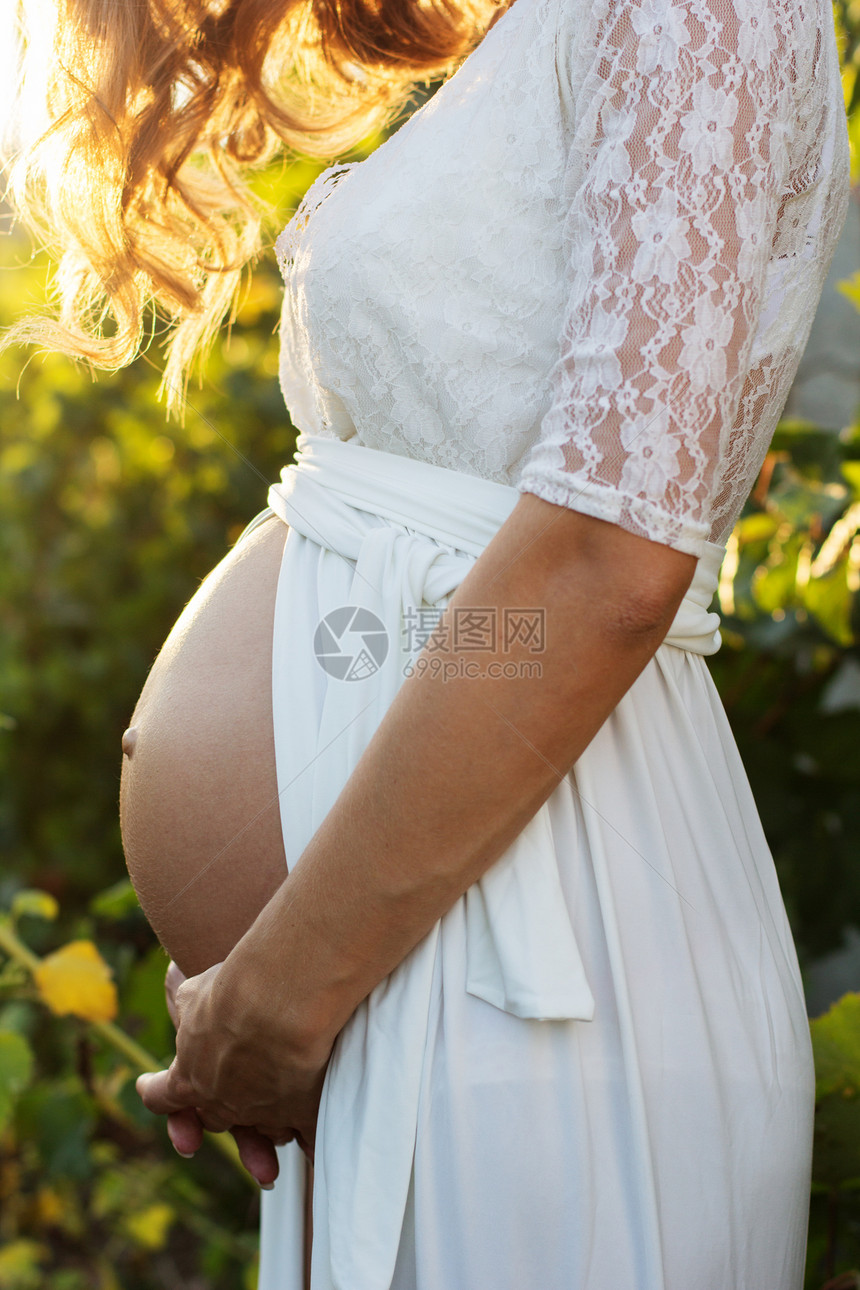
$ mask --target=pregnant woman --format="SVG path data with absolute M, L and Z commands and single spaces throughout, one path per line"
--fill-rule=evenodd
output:
M 222 316 L 257 233 L 239 190 L 241 164 L 269 155 L 277 140 L 336 156 L 427 76 L 445 74 L 443 87 L 366 160 L 325 170 L 275 246 L 286 285 L 280 342 L 282 388 L 299 435 L 297 456 L 269 491 L 268 504 L 192 599 L 158 656 L 123 739 L 122 825 L 129 870 L 151 923 L 187 981 L 176 991 L 177 1060 L 138 1088 L 187 1155 L 207 1128 L 232 1129 L 263 1193 L 260 1290 L 435 1290 L 800 1290 L 803 1280 L 814 1076 L 798 965 L 773 865 L 705 659 L 719 647 L 719 620 L 709 609 L 726 540 L 756 477 L 792 382 L 848 204 L 848 149 L 830 0 L 517 0 L 502 13 L 418 0 L 222 0 L 218 4 L 66 0 L 57 29 L 49 99 L 48 204 L 68 255 L 60 320 L 18 330 L 103 363 L 130 360 L 150 296 L 176 318 L 169 385 Z M 117 321 L 107 338 L 87 323 L 101 298 Z M 313 1239 L 301 1221 L 311 1156 Z

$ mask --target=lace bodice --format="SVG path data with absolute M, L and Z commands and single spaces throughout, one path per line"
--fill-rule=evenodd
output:
M 381 147 L 359 164 L 333 167 L 318 178 L 275 246 L 286 284 L 281 341 L 281 386 L 296 426 L 507 483 L 695 555 L 726 540 L 761 465 L 802 353 L 848 204 L 848 145 L 830 0 L 515 0 L 453 77 Z

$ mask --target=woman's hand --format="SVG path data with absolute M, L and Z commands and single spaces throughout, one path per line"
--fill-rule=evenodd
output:
M 240 1149 L 240 1155 L 249 1171 L 262 1185 L 269 1185 L 270 1175 L 273 1180 L 277 1175 L 277 1161 L 271 1140 L 253 1130 L 237 1126 L 238 1134 L 232 1133 Z M 177 1152 L 185 1158 L 191 1158 L 202 1143 L 204 1128 L 195 1110 L 188 1108 L 167 1114 L 167 1127 L 168 1135 Z M 167 1009 L 174 1026 L 178 1031 L 179 1025 L 179 1012 L 176 995 L 178 989 L 187 979 L 175 961 L 170 960 L 166 973 L 164 985 Z
M 175 962 L 171 958 L 166 972 L 164 985 L 167 1009 L 175 1029 L 179 1028 L 179 1015 L 176 1002 L 176 993 L 180 985 L 188 979 Z
M 178 966 L 171 962 L 164 982 L 168 1009 L 177 1029 L 177 1057 L 166 1071 L 140 1076 L 136 1086 L 145 1105 L 154 1113 L 168 1115 L 168 1133 L 179 1154 L 190 1156 L 201 1146 L 204 1129 L 232 1132 L 244 1164 L 262 1186 L 270 1185 L 278 1175 L 278 1164 L 274 1146 L 295 1139 L 312 1160 L 317 1114 L 329 1052 L 315 1056 L 297 1050 L 288 1037 L 277 1033 L 272 1016 L 256 1018 L 234 995 L 225 1003 L 217 988 L 222 963 L 197 976 L 185 979 Z

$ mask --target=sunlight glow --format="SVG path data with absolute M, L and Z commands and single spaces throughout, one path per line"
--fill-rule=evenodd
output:
M 18 78 L 17 73 L 18 52 L 16 4 L 11 0 L 0 0 L 0 158 L 5 158 L 15 145 L 14 117 L 15 113 L 15 92 Z

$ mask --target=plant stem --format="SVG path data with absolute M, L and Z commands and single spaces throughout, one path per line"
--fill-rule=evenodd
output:
M 96 1034 L 143 1072 L 154 1072 L 163 1068 L 161 1062 L 112 1022 L 93 1021 L 83 1018 Z M 0 917 L 0 950 L 34 974 L 42 960 L 29 949 L 18 937 L 8 918 Z M 227 1133 L 216 1134 L 206 1131 L 206 1136 L 212 1143 L 240 1172 L 246 1181 L 253 1185 L 254 1181 L 241 1162 L 238 1149 L 234 1139 Z
M 14 932 L 10 923 L 7 918 L 0 918 L 0 947 L 8 956 L 24 965 L 32 974 L 39 965 L 40 959 L 27 948 Z

